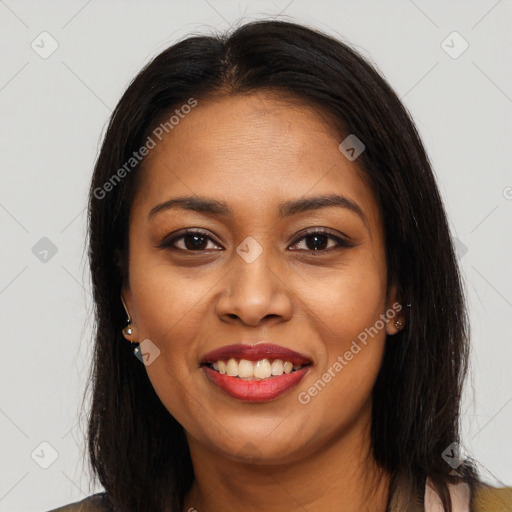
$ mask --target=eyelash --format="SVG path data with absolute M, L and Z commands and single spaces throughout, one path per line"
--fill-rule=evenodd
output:
M 314 253 L 316 254 L 329 252 L 335 249 L 350 248 L 355 246 L 343 239 L 335 235 L 324 229 L 314 229 L 309 231 L 308 231 L 295 241 L 291 246 L 296 245 L 301 241 L 308 237 L 316 235 L 322 235 L 327 237 L 332 240 L 335 240 L 338 244 L 338 246 L 333 248 L 317 250 L 303 250 L 303 252 Z M 164 240 L 157 248 L 167 248 L 184 252 L 206 252 L 205 249 L 196 251 L 178 248 L 173 245 L 179 240 L 191 235 L 199 235 L 215 243 L 217 243 L 205 232 L 198 229 L 189 229 L 180 234 L 180 235 L 169 240 Z

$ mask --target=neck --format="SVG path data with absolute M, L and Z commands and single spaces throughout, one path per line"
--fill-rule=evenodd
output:
M 241 510 L 245 512 L 295 510 L 341 510 L 345 512 L 385 512 L 390 484 L 390 473 L 378 467 L 373 457 L 367 457 L 369 446 L 368 428 L 362 430 L 360 425 L 342 433 L 311 455 L 287 464 L 250 464 L 231 460 L 216 452 L 210 451 L 194 439 L 188 436 L 195 477 L 193 484 L 184 501 L 184 512 L 217 512 L 221 510 Z

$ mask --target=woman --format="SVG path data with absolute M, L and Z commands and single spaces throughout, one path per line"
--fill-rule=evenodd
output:
M 229 36 L 189 37 L 159 54 L 131 83 L 112 116 L 94 172 L 89 202 L 89 250 L 97 323 L 88 445 L 92 466 L 105 491 L 58 510 L 181 511 L 262 510 L 424 511 L 509 510 L 511 489 L 490 489 L 481 483 L 474 463 L 459 453 L 459 406 L 468 357 L 468 324 L 461 281 L 442 201 L 426 154 L 410 116 L 388 84 L 361 56 L 339 41 L 301 25 L 277 21 L 258 21 L 241 26 Z

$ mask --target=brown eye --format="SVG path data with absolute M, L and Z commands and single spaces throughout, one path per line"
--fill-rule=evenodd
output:
M 294 243 L 292 247 L 299 245 L 300 242 L 304 240 L 306 248 L 304 250 L 311 252 L 328 252 L 332 249 L 343 247 L 354 247 L 343 239 L 324 230 L 314 230 L 316 231 L 311 231 Z M 328 247 L 329 241 L 333 241 L 335 242 L 334 246 Z
M 205 232 L 196 230 L 188 230 L 183 233 L 169 240 L 164 240 L 159 246 L 159 248 L 171 248 L 187 252 L 208 250 L 208 243 L 214 241 Z M 181 247 L 177 246 L 177 242 L 181 242 Z

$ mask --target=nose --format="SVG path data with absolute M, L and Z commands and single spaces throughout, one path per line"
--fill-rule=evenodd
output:
M 271 266 L 270 250 L 263 250 L 259 257 L 254 261 L 248 262 L 237 253 L 233 254 L 232 267 L 224 277 L 221 283 L 223 287 L 216 305 L 217 316 L 224 322 L 240 322 L 252 326 L 258 326 L 263 322 L 273 321 L 280 322 L 289 320 L 293 315 L 293 294 L 287 286 L 283 272 Z

